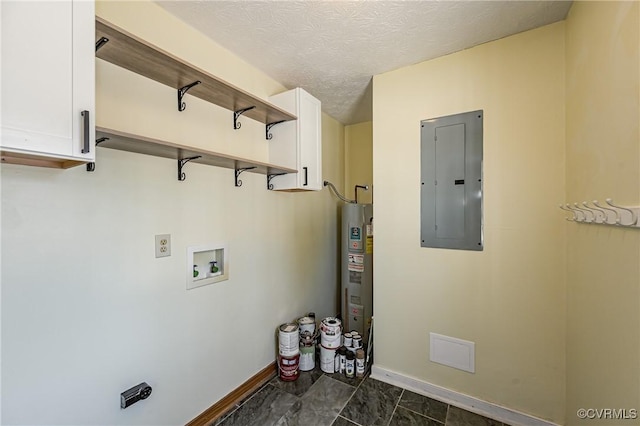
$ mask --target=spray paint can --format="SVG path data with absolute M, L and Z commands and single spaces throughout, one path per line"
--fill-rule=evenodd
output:
M 355 359 L 354 361 L 355 356 L 352 351 L 348 351 L 346 355 L 346 359 L 345 374 L 347 378 L 353 378 L 355 374 Z
M 334 361 L 334 373 L 339 373 L 340 369 L 340 357 L 337 349 L 335 354 Z
M 364 376 L 365 368 L 365 357 L 364 350 L 359 348 L 356 352 L 355 368 L 356 376 L 356 377 L 360 378 Z
M 346 365 L 346 357 L 347 349 L 343 346 L 338 349 L 338 354 L 340 362 L 340 364 L 339 373 L 343 374 L 345 373 Z

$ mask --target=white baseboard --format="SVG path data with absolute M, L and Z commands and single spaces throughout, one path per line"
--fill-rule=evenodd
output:
M 505 423 L 510 425 L 535 426 L 559 426 L 555 423 L 504 407 L 485 401 L 454 391 L 420 380 L 407 376 L 373 365 L 370 377 L 414 392 L 458 407 Z

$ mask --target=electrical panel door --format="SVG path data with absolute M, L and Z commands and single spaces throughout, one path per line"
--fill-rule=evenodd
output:
M 472 250 L 483 250 L 482 188 L 483 120 L 483 110 L 459 114 L 421 121 L 421 247 L 427 247 Z

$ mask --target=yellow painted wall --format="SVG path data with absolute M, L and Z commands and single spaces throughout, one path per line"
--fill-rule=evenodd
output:
M 373 173 L 375 190 L 376 249 L 374 253 L 375 360 L 377 366 L 536 416 L 559 422 L 563 421 L 565 405 L 565 229 L 556 207 L 565 198 L 565 165 L 564 26 L 561 22 L 374 77 L 373 118 Z M 478 109 L 484 109 L 484 251 L 478 252 L 420 248 L 420 120 Z M 476 374 L 472 374 L 429 362 L 429 331 L 476 342 Z
M 597 199 L 601 201 L 609 197 L 622 204 L 638 206 L 640 200 L 639 65 L 640 59 L 639 4 L 635 2 L 574 2 L 566 21 L 566 109 L 567 201 L 572 202 Z M 567 223 L 567 411 L 566 424 L 639 425 L 640 420 L 588 419 L 581 421 L 577 416 L 578 408 L 640 409 L 640 232 L 636 229 L 623 229 Z
M 350 199 L 355 199 L 355 185 L 369 185 L 370 189 L 367 191 L 359 188 L 358 195 L 358 203 L 371 203 L 373 196 L 373 124 L 371 121 L 345 126 L 345 196 Z
M 320 318 L 336 314 L 339 270 L 338 202 L 326 191 L 290 194 L 266 190 L 266 176 L 244 172 L 242 188 L 235 188 L 233 170 L 194 164 L 185 166 L 186 181 L 178 182 L 176 161 L 98 148 L 96 171 L 88 174 L 82 166 L 64 171 L 2 164 L 2 424 L 165 425 L 184 424 L 276 359 L 276 326 L 314 310 Z M 175 90 L 97 59 L 97 124 L 267 162 L 269 145 L 264 136 L 264 125 L 243 117 L 241 130 L 233 130 L 231 112 L 186 95 L 187 110 L 177 112 Z M 285 88 L 181 22 L 153 2 L 97 2 L 97 15 L 263 99 Z M 223 241 L 229 246 L 229 280 L 186 291 L 186 247 Z M 344 191 L 344 126 L 323 113 L 323 176 Z M 154 388 L 152 397 L 126 410 L 119 409 L 118 394 L 144 380 Z M 172 235 L 172 256 L 159 259 L 154 258 L 154 235 L 166 233 Z

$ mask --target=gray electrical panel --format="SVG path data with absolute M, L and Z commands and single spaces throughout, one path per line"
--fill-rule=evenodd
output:
M 483 137 L 483 110 L 475 111 L 421 121 L 421 247 L 427 247 L 483 251 L 482 180 Z

